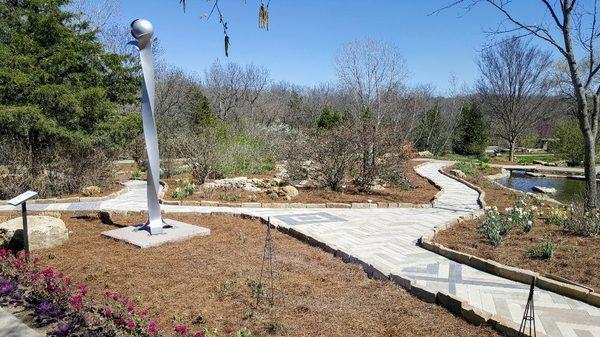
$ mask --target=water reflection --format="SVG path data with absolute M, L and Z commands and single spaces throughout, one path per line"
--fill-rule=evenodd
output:
M 579 201 L 583 199 L 584 185 L 584 181 L 564 178 L 538 177 L 528 176 L 525 171 L 513 170 L 510 176 L 502 179 L 499 179 L 498 182 L 503 185 L 514 189 L 526 192 L 533 192 L 532 188 L 535 186 L 554 188 L 558 191 L 555 195 L 549 195 L 553 198 L 564 203 L 569 203 Z

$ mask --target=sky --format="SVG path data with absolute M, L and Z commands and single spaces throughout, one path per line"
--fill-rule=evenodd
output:
M 476 59 L 484 44 L 490 41 L 490 36 L 484 31 L 495 27 L 503 21 L 498 13 L 485 5 L 479 6 L 467 13 L 458 7 L 436 14 L 428 14 L 450 2 L 447 0 L 271 0 L 269 8 L 270 16 L 270 31 L 258 29 L 258 16 L 259 0 L 220 0 L 220 6 L 228 22 L 231 44 L 229 58 L 225 57 L 223 50 L 223 32 L 217 16 L 204 20 L 200 18 L 209 11 L 211 6 L 206 0 L 188 0 L 185 13 L 177 0 L 129 0 L 120 2 L 120 12 L 113 20 L 127 26 L 134 18 L 145 18 L 152 22 L 161 45 L 165 62 L 189 72 L 200 74 L 216 60 L 231 61 L 242 64 L 252 63 L 268 68 L 273 80 L 308 86 L 336 80 L 334 64 L 335 56 L 343 44 L 365 37 L 397 45 L 406 62 L 409 72 L 408 85 L 428 84 L 436 88 L 438 94 L 446 94 L 449 87 L 449 77 L 454 74 L 460 83 L 472 84 L 477 78 Z M 531 0 L 517 1 L 515 10 L 525 19 L 543 13 L 543 8 Z

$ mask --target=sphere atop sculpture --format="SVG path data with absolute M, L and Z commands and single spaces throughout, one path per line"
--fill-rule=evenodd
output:
M 153 34 L 153 30 L 154 30 L 152 25 L 151 22 L 145 19 L 135 19 L 131 24 L 131 32 L 134 37 L 139 40 L 142 39 L 149 39 Z

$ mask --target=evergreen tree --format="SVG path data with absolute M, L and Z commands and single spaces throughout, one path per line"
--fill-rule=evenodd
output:
M 437 104 L 435 107 L 427 111 L 420 122 L 419 129 L 419 137 L 414 145 L 420 150 L 427 150 L 437 155 L 444 152 L 442 134 L 443 128 L 441 112 Z
M 344 119 L 344 115 L 339 111 L 337 111 L 327 106 L 323 108 L 322 112 L 317 121 L 317 127 L 325 129 L 332 129 L 342 124 Z
M 480 108 L 475 102 L 471 102 L 464 105 L 461 110 L 460 118 L 453 141 L 453 151 L 458 154 L 465 155 L 479 155 L 483 154 L 488 143 L 488 135 L 484 120 L 483 114 Z
M 110 163 L 97 163 L 90 160 L 91 156 L 109 158 L 112 151 L 137 135 L 141 129 L 140 118 L 123 115 L 116 113 L 118 105 L 135 101 L 139 83 L 136 77 L 136 69 L 125 66 L 126 56 L 105 52 L 94 31 L 90 31 L 88 23 L 75 23 L 74 14 L 62 10 L 67 0 L 32 0 L 24 1 L 10 0 L 0 2 L 0 138 L 0 152 L 5 152 L 0 163 L 20 170 L 19 176 L 29 176 L 30 182 L 23 186 L 31 188 L 31 181 L 39 181 L 38 176 L 43 174 L 46 180 L 58 177 L 63 177 L 63 192 L 69 192 L 80 187 L 76 180 L 66 182 L 67 178 L 90 171 L 91 167 Z M 57 191 L 56 182 L 49 182 L 53 187 Z M 89 177 L 91 182 L 100 177 Z M 121 127 L 124 123 L 127 127 L 126 131 Z M 27 154 L 23 158 L 16 154 Z M 70 165 L 64 166 L 70 159 Z

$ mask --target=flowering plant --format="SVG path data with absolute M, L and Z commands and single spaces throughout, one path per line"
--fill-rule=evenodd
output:
M 148 319 L 146 309 L 138 313 L 133 303 L 123 296 L 115 294 L 101 303 L 89 297 L 88 286 L 81 284 L 75 284 L 72 279 L 50 268 L 44 269 L 40 267 L 38 258 L 30 258 L 24 254 L 16 254 L 4 249 L 0 249 L 0 304 L 4 305 L 11 304 L 25 307 L 33 311 L 38 322 L 50 328 L 49 336 L 147 336 L 158 335 L 155 322 Z
M 501 214 L 496 206 L 490 206 L 485 209 L 485 218 L 480 227 L 480 230 L 483 236 L 494 246 L 500 245 L 503 236 L 506 236 L 513 227 L 521 227 L 525 233 L 530 232 L 536 217 L 537 211 L 537 206 L 528 206 L 524 199 L 520 199 L 515 203 L 514 207 L 505 209 L 505 213 Z

